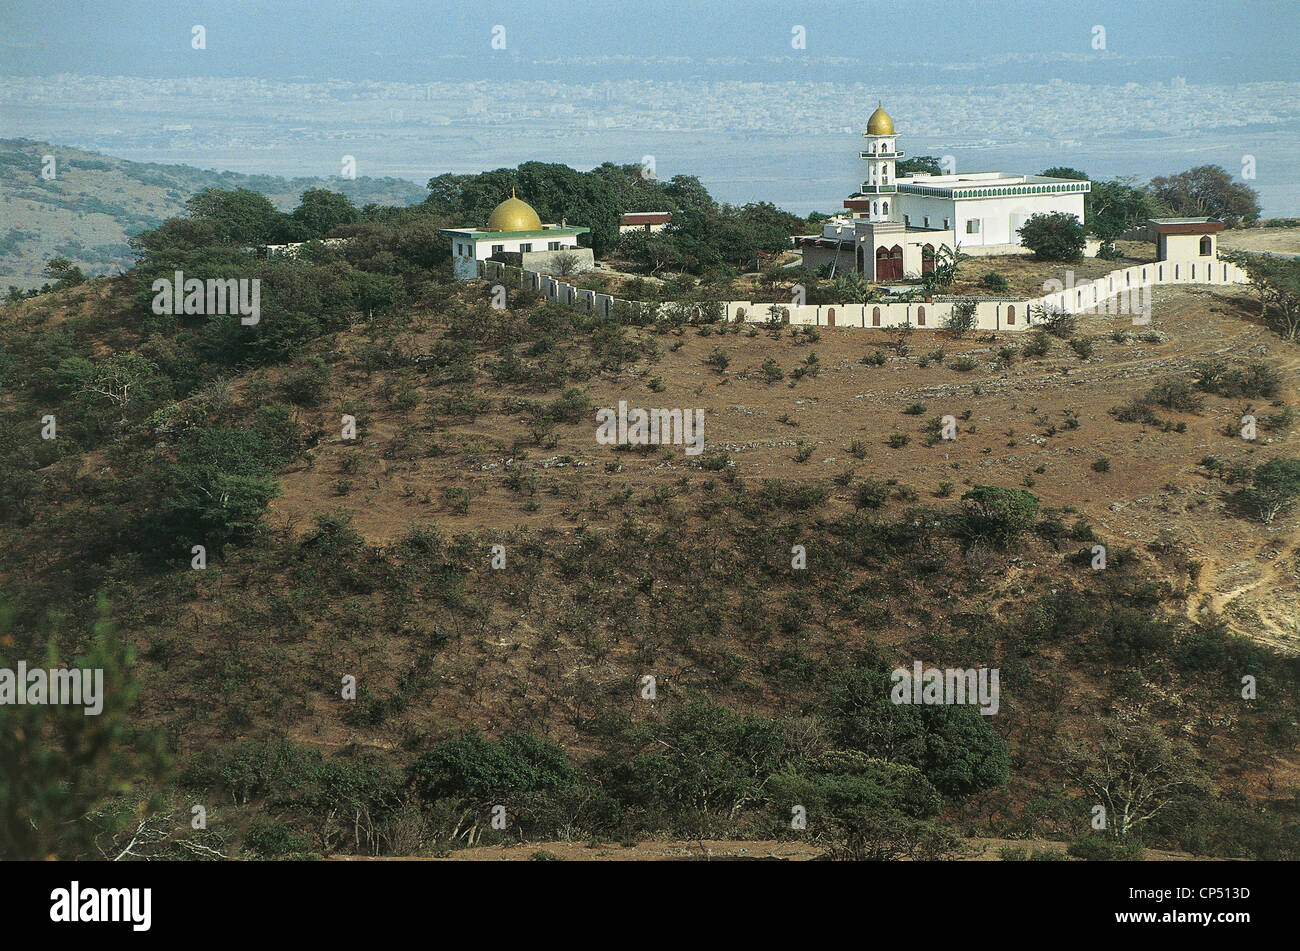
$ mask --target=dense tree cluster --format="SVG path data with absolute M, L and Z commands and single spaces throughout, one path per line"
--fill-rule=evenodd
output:
M 1085 197 L 1085 224 L 1088 231 L 1104 243 L 1113 241 L 1125 232 L 1153 217 L 1211 217 L 1224 221 L 1229 227 L 1256 222 L 1260 215 L 1258 193 L 1246 184 L 1232 181 L 1230 175 L 1220 166 L 1206 164 L 1174 175 L 1157 177 L 1145 185 L 1132 178 L 1093 181 L 1089 192 Z M 1080 180 L 1089 179 L 1085 172 L 1069 167 L 1053 167 L 1042 170 L 1044 176 Z

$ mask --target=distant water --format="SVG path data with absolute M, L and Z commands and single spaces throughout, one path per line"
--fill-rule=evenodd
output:
M 735 203 L 768 201 L 798 214 L 837 210 L 865 176 L 864 164 L 857 156 L 859 141 L 853 134 L 785 136 L 668 132 L 649 136 L 614 132 L 601 134 L 579 133 L 555 137 L 437 134 L 422 142 L 387 142 L 382 152 L 364 141 L 338 140 L 269 144 L 252 152 L 245 147 L 117 146 L 111 141 L 92 136 L 63 142 L 133 160 L 183 164 L 240 172 L 293 176 L 338 174 L 342 148 L 357 158 L 359 175 L 402 177 L 422 184 L 441 172 L 473 172 L 514 165 L 530 160 L 559 162 L 584 169 L 605 160 L 632 164 L 651 153 L 661 180 L 676 174 L 696 174 L 717 199 Z M 1121 146 L 1092 142 L 1076 147 L 1045 147 L 1040 143 L 1010 143 L 1005 147 L 956 148 L 936 141 L 901 139 L 907 154 L 953 155 L 958 171 L 1001 171 L 1032 174 L 1052 166 L 1078 167 L 1097 180 L 1129 175 L 1143 181 L 1206 164 L 1219 164 L 1237 177 L 1241 170 L 1241 148 L 1207 146 L 1201 138 L 1145 140 Z M 1258 177 L 1248 183 L 1259 192 L 1265 217 L 1300 216 L 1300 145 L 1292 135 L 1268 134 L 1252 143 Z
M 402 177 L 422 184 L 442 171 L 473 172 L 535 161 L 561 162 L 583 170 L 605 161 L 634 164 L 651 155 L 659 178 L 696 174 L 718 199 L 737 203 L 766 200 L 798 213 L 837 210 L 865 176 L 859 133 L 874 89 L 862 83 L 624 82 L 381 83 L 266 81 L 245 78 L 172 80 L 62 75 L 33 80 L 0 76 L 0 124 L 8 135 L 44 140 L 137 160 L 286 176 L 337 176 L 345 155 L 356 159 L 356 175 Z M 1141 180 L 1217 163 L 1239 179 L 1245 156 L 1251 156 L 1265 216 L 1300 216 L 1300 83 L 1192 86 L 1184 82 L 1094 86 L 1055 80 L 1037 85 L 897 86 L 889 90 L 901 146 L 907 154 L 952 155 L 957 170 L 1035 173 L 1055 164 L 1080 168 L 1095 179 L 1131 176 Z

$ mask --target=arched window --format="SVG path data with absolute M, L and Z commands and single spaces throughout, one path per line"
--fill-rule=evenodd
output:
M 1206 235 L 1200 239 L 1200 248 L 1199 252 L 1201 256 L 1212 256 L 1212 240 L 1210 236 Z
M 922 274 L 933 273 L 935 269 L 936 252 L 932 244 L 927 243 L 922 248 Z
M 887 200 L 882 203 L 882 211 L 884 215 L 889 215 L 889 204 Z
M 923 306 L 918 307 L 917 324 L 919 326 L 925 326 L 926 320 L 925 307 Z
M 1007 326 L 1014 326 L 1016 317 L 1015 312 L 1015 305 L 1008 305 L 1007 312 Z
M 881 324 L 881 308 L 877 306 L 873 307 L 872 318 L 872 325 L 878 328 Z

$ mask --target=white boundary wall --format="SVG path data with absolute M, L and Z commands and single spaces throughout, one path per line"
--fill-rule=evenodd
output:
M 1177 284 L 1248 284 L 1245 270 L 1216 258 L 1204 257 L 1182 261 L 1159 261 L 1113 271 L 1097 279 L 1084 280 L 1034 299 L 976 298 L 976 330 L 1020 331 L 1032 326 L 1031 309 L 1080 313 L 1141 313 L 1144 300 L 1149 309 L 1149 286 Z M 960 298 L 939 298 L 929 302 L 858 304 L 787 305 L 745 301 L 723 301 L 723 313 L 728 321 L 767 322 L 773 307 L 787 312 L 789 324 L 799 326 L 893 328 L 909 323 L 918 329 L 942 329 Z M 576 287 L 554 277 L 527 270 L 509 269 L 502 262 L 480 261 L 480 278 L 499 281 L 518 273 L 518 287 L 533 290 L 558 303 L 610 317 L 617 305 L 646 306 Z

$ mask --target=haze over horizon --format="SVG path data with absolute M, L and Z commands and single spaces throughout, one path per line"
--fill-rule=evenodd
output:
M 1168 174 L 1212 162 L 1240 177 L 1246 156 L 1253 156 L 1265 216 L 1300 213 L 1300 76 L 1292 59 L 1297 19 L 1286 3 L 1148 4 L 934 3 L 920 16 L 905 4 L 753 3 L 741 15 L 725 5 L 663 0 L 613 18 L 610 5 L 592 2 L 483 3 L 470 11 L 405 2 L 227 3 L 199 2 L 177 10 L 136 2 L 78 3 L 17 0 L 6 14 L 8 28 L 0 44 L 0 124 L 5 134 L 107 152 L 125 158 L 285 176 L 339 174 L 342 155 L 355 156 L 358 174 L 407 178 L 421 183 L 444 171 L 470 172 L 540 159 L 586 169 L 603 161 L 635 163 L 654 155 L 659 175 L 696 174 L 723 201 L 769 200 L 798 212 L 833 209 L 861 178 L 857 135 L 876 100 L 886 100 L 908 154 L 953 154 L 958 168 L 1033 172 L 1059 163 L 1082 168 L 1095 178 Z M 206 50 L 190 46 L 193 26 L 205 29 Z M 793 27 L 806 30 L 806 50 L 791 48 Z M 504 27 L 505 49 L 491 48 L 496 25 Z M 1093 48 L 1096 26 L 1105 29 L 1105 49 Z

